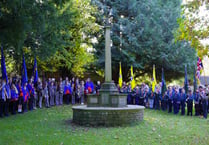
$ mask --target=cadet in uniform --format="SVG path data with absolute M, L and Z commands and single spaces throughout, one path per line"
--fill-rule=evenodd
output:
M 185 91 L 182 87 L 180 95 L 180 102 L 181 106 L 180 104 L 181 108 L 180 106 L 181 110 L 181 115 L 185 115 L 185 108 L 186 104 L 185 106 L 186 100 L 186 96 Z
M 194 97 L 192 93 L 192 91 L 190 88 L 187 96 L 187 115 L 191 114 L 192 117 L 193 106 L 193 103 Z

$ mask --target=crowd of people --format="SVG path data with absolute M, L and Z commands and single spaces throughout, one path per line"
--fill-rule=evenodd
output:
M 9 116 L 9 114 L 23 113 L 25 112 L 34 110 L 38 108 L 43 108 L 44 106 L 47 108 L 60 105 L 67 104 L 83 104 L 87 102 L 87 98 L 88 94 L 98 94 L 101 87 L 99 80 L 95 86 L 89 77 L 85 82 L 74 78 L 70 79 L 67 77 L 63 80 L 61 77 L 58 81 L 53 78 L 48 78 L 48 80 L 43 79 L 43 81 L 39 78 L 37 83 L 33 84 L 33 77 L 28 82 L 22 83 L 20 79 L 16 78 L 10 78 L 7 83 L 6 79 L 0 81 L 0 117 Z M 166 111 L 170 113 L 179 114 L 180 111 L 182 116 L 186 114 L 186 107 L 187 109 L 187 115 L 193 115 L 193 105 L 195 108 L 195 116 L 202 116 L 206 118 L 209 111 L 209 86 L 201 86 L 193 92 L 191 88 L 185 91 L 184 88 L 177 86 L 168 86 L 167 90 L 163 94 L 161 91 L 161 85 L 155 87 L 155 91 L 152 91 L 151 87 L 143 83 L 141 85 L 137 85 L 133 90 L 130 84 L 128 85 L 124 82 L 121 88 L 118 85 L 118 89 L 120 93 L 127 93 L 127 104 L 143 105 L 147 108 Z
M 21 79 L 15 78 L 10 78 L 7 83 L 6 79 L 0 81 L 0 117 L 9 116 L 9 114 L 23 113 L 25 112 L 34 110 L 38 108 L 43 108 L 44 106 L 47 108 L 55 106 L 63 105 L 63 103 L 70 104 L 74 104 L 78 103 L 83 104 L 87 99 L 87 94 L 96 93 L 100 87 L 100 82 L 98 81 L 95 89 L 93 82 L 88 78 L 85 82 L 78 79 L 72 78 L 70 81 L 67 76 L 64 81 L 61 77 L 58 82 L 53 78 L 48 78 L 48 80 L 41 80 L 40 78 L 36 84 L 33 83 L 33 77 L 28 82 L 22 83 Z
M 127 104 L 143 105 L 147 108 L 159 110 L 167 111 L 170 113 L 178 114 L 181 113 L 181 115 L 185 115 L 186 112 L 188 116 L 189 115 L 193 116 L 193 107 L 194 105 L 195 112 L 195 116 L 202 116 L 207 119 L 207 114 L 209 111 L 209 98 L 208 100 L 209 92 L 209 86 L 203 86 L 201 85 L 193 92 L 192 88 L 189 87 L 186 91 L 183 87 L 175 86 L 168 86 L 168 87 L 164 93 L 161 93 L 161 84 L 155 87 L 154 91 L 147 85 L 143 83 L 139 86 L 138 84 L 133 91 L 131 88 L 131 85 L 126 85 L 126 83 L 124 82 L 121 89 L 118 87 L 120 92 L 123 93 L 127 93 Z M 185 111 L 186 109 L 187 107 L 187 112 Z

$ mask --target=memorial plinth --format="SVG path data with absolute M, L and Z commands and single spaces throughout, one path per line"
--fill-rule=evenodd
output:
M 73 109 L 73 122 L 80 125 L 106 126 L 124 125 L 127 124 L 134 123 L 143 120 L 144 112 L 144 108 L 143 106 L 133 105 L 127 105 L 127 95 L 125 94 L 121 94 L 119 93 L 117 88 L 113 82 L 112 81 L 111 57 L 110 38 L 110 26 L 106 26 L 105 29 L 105 83 L 103 83 L 99 92 L 99 94 L 92 94 L 88 95 L 87 102 L 87 106 L 85 105 L 79 106 L 75 106 L 71 109 Z

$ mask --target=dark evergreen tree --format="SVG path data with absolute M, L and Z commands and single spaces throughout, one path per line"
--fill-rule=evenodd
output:
M 166 0 L 154 0 L 150 1 L 144 0 L 92 0 L 92 3 L 98 7 L 97 21 L 100 25 L 104 25 L 104 20 L 108 17 L 110 17 L 111 23 L 112 52 L 113 77 L 116 81 L 118 78 L 118 66 L 120 61 L 122 62 L 123 74 L 125 80 L 128 80 L 130 66 L 133 65 L 136 72 L 137 70 L 136 77 L 145 73 L 152 74 L 152 67 L 154 63 L 157 69 L 158 79 L 160 79 L 161 69 L 163 67 L 165 72 L 166 80 L 179 77 L 183 76 L 184 72 L 184 65 L 191 66 L 195 60 L 195 56 L 196 52 L 191 47 L 189 43 L 185 41 L 183 42 L 175 42 L 174 39 L 173 33 L 178 27 L 177 18 L 179 18 L 181 13 L 181 1 L 179 0 L 174 1 Z M 97 58 L 97 62 L 98 66 L 102 67 L 104 63 L 104 33 L 102 29 L 97 35 L 98 42 L 95 46 L 95 55 Z M 191 71 L 190 67 L 188 67 L 188 71 L 192 72 Z

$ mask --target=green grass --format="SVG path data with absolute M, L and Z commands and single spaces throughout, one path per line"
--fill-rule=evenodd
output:
M 29 112 L 22 115 L 11 116 L 7 118 L 0 119 L 0 145 L 8 145 L 6 144 L 15 145 L 48 145 L 58 145 L 62 144 L 67 145 L 78 145 L 82 144 L 97 145 L 107 144 L 114 145 L 126 145 L 130 144 L 135 145 L 147 144 L 151 145 L 156 144 L 163 144 L 168 145 L 177 144 L 184 145 L 188 144 L 209 145 L 209 119 L 205 120 L 198 117 L 183 116 L 170 114 L 166 112 L 150 110 L 146 109 L 144 115 L 144 121 L 135 125 L 120 127 L 98 128 L 80 127 L 72 124 L 70 120 L 72 119 L 72 111 L 71 106 L 61 106 L 59 107 L 55 107 L 48 109 L 39 109 L 32 112 Z

